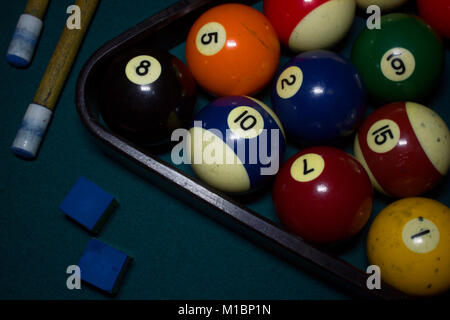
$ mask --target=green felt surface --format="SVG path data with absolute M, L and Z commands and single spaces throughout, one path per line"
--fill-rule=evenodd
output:
M 26 70 L 17 70 L 8 65 L 5 58 L 0 61 L 0 98 L 3 115 L 0 121 L 0 278 L 0 299 L 111 299 L 98 291 L 83 284 L 82 290 L 69 291 L 66 286 L 66 268 L 78 261 L 91 236 L 87 232 L 65 217 L 57 208 L 77 179 L 82 175 L 93 181 L 117 198 L 120 205 L 106 223 L 98 238 L 132 256 L 134 260 L 115 299 L 348 299 L 342 291 L 310 275 L 245 239 L 167 194 L 106 156 L 98 147 L 81 123 L 75 108 L 75 88 L 77 77 L 84 63 L 102 44 L 175 1 L 135 0 L 131 1 L 107 0 L 102 1 L 59 101 L 53 121 L 37 160 L 25 161 L 14 157 L 9 149 L 27 106 L 31 101 L 67 18 L 66 9 L 73 1 L 62 0 L 51 2 L 45 23 L 45 27 L 33 64 Z M 446 68 L 441 85 L 427 102 L 450 124 L 450 50 L 446 44 Z M 6 53 L 18 16 L 22 13 L 26 0 L 5 2 L 2 9 L 0 51 Z M 366 269 L 365 242 L 367 226 L 355 240 L 335 253 L 360 268 Z M 269 191 L 247 205 L 267 217 L 277 222 Z M 344 56 L 349 57 L 351 44 L 364 24 L 360 13 L 340 50 Z M 450 187 L 447 179 L 430 196 L 450 205 Z M 391 200 L 377 195 L 372 218 Z M 184 44 L 171 50 L 184 61 Z M 198 109 L 207 101 L 204 95 L 198 100 Z M 290 145 L 286 157 L 298 150 Z M 268 102 L 267 92 L 260 97 Z M 163 158 L 169 160 L 167 153 Z

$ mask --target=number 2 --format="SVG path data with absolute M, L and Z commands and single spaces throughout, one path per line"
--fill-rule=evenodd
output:
M 282 79 L 281 83 L 281 87 L 283 91 L 285 89 L 285 85 L 292 86 L 296 81 L 296 76 L 294 75 L 290 75 L 290 77 L 291 81 L 289 83 L 288 79 Z

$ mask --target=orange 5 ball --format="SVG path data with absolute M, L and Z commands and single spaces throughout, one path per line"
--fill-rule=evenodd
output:
M 239 95 L 251 95 L 263 89 L 271 80 L 279 63 L 280 53 L 280 44 L 275 31 L 270 23 L 261 12 L 248 6 L 239 4 L 225 4 L 213 8 L 207 11 L 195 22 L 190 31 L 186 43 L 186 55 L 187 63 L 198 84 L 210 93 L 216 96 Z

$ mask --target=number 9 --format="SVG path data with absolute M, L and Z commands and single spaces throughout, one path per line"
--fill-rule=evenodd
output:
M 406 72 L 406 68 L 404 63 L 401 58 L 397 57 L 391 61 L 391 67 L 395 70 L 397 75 L 401 75 L 405 73 Z M 397 56 L 395 54 L 391 54 L 387 59 L 389 62 L 393 57 Z

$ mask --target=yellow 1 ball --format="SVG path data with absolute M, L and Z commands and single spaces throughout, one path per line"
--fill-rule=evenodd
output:
M 442 293 L 450 288 L 450 209 L 445 205 L 435 200 L 418 197 L 414 198 L 406 198 L 392 203 L 379 213 L 373 222 L 370 228 L 367 241 L 367 252 L 370 264 L 380 266 L 382 280 L 394 287 L 408 294 L 416 296 L 428 296 Z

